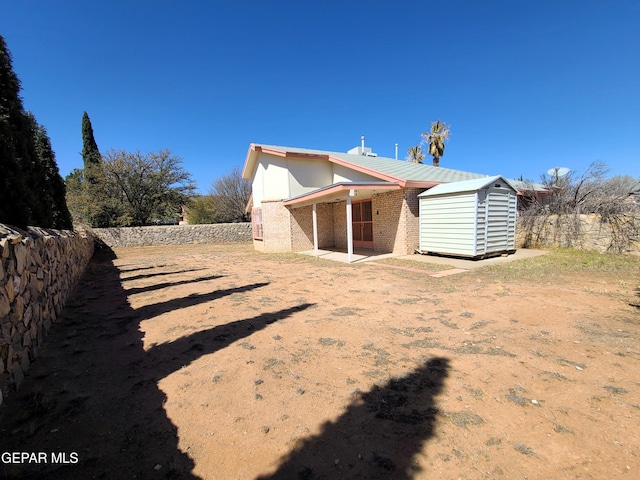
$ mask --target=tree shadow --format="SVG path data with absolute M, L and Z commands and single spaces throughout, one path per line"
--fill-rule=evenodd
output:
M 315 304 L 304 303 L 300 305 L 274 312 L 262 314 L 252 318 L 237 321 L 194 333 L 171 342 L 154 346 L 148 350 L 144 364 L 152 367 L 153 373 L 161 378 L 189 364 L 201 356 L 223 349 L 236 341 L 260 330 L 273 323 L 286 318 L 295 313 L 305 310 Z
M 140 321 L 155 317 L 165 313 L 212 301 L 233 294 L 246 292 L 268 285 L 268 282 L 262 282 L 253 284 L 210 292 L 202 294 L 192 294 L 186 297 L 181 298 L 177 298 L 154 304 L 146 305 L 135 310 L 135 314 Z
M 415 459 L 427 440 L 433 436 L 438 409 L 434 398 L 442 391 L 448 372 L 448 358 L 433 358 L 419 368 L 405 376 L 391 380 L 383 386 L 376 386 L 369 392 L 358 395 L 340 418 L 333 422 L 326 422 L 319 434 L 300 442 L 298 446 L 284 458 L 276 472 L 259 478 L 264 479 L 306 479 L 357 478 L 375 479 L 380 478 L 411 479 L 422 472 Z
M 192 268 L 194 269 L 189 269 L 175 270 L 167 272 L 152 273 L 146 274 L 142 274 L 124 278 L 122 278 L 122 281 L 130 281 L 144 279 L 159 276 L 171 275 L 181 273 L 185 273 L 197 271 L 205 270 L 205 268 Z M 148 267 L 151 268 L 160 268 L 158 267 Z M 145 270 L 146 268 L 140 268 Z M 133 270 L 127 270 L 130 271 L 135 271 Z M 124 272 L 120 271 L 122 273 Z
M 144 293 L 162 289 L 165 288 L 205 281 L 213 280 L 218 279 L 223 277 L 223 275 L 211 275 L 209 276 L 186 280 L 182 280 L 174 282 L 168 282 L 150 285 L 148 286 L 131 288 L 126 290 L 128 296 L 129 295 Z
M 44 345 L 38 352 L 38 360 L 32 364 L 19 391 L 6 398 L 0 421 L 0 452 L 45 452 L 49 461 L 36 463 L 0 463 L 0 477 L 28 479 L 109 478 L 173 478 L 196 479 L 193 460 L 178 447 L 179 438 L 177 428 L 168 417 L 164 407 L 168 397 L 158 388 L 158 380 L 202 356 L 219 350 L 277 321 L 310 307 L 306 304 L 234 322 L 190 335 L 145 351 L 139 321 L 153 316 L 239 292 L 248 292 L 267 284 L 258 283 L 156 304 L 151 308 L 132 310 L 120 278 L 120 272 L 113 262 L 115 254 L 104 247 L 96 252 L 58 321 L 52 328 Z M 51 462 L 52 454 L 65 456 L 67 463 Z

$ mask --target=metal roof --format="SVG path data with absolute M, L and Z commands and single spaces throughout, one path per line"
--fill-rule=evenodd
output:
M 510 188 L 515 191 L 516 189 L 505 179 L 501 176 L 494 176 L 462 181 L 440 184 L 418 195 L 420 197 L 449 194 L 454 193 L 471 192 L 483 189 L 497 182 L 501 181 Z
M 255 171 L 255 164 L 259 150 L 269 154 L 291 157 L 299 156 L 309 158 L 315 157 L 319 160 L 324 160 L 335 163 L 366 173 L 383 181 L 400 182 L 402 186 L 407 186 L 407 182 L 415 182 L 413 186 L 419 186 L 428 188 L 438 184 L 464 181 L 476 179 L 482 180 L 491 178 L 488 175 L 423 164 L 419 164 L 385 157 L 361 155 L 330 151 L 313 149 L 262 144 L 251 144 L 248 152 L 243 171 L 243 178 L 251 179 Z M 505 179 L 508 184 L 517 191 L 547 191 L 542 184 Z
M 360 155 L 329 151 L 292 147 L 257 144 L 263 148 L 282 151 L 292 154 L 327 156 L 329 161 L 333 159 L 348 163 L 381 173 L 398 179 L 410 181 L 443 182 L 452 182 L 478 178 L 486 178 L 486 175 L 424 164 L 420 164 L 385 157 Z

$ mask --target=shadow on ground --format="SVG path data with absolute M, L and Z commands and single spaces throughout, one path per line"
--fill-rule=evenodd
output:
M 44 452 L 47 461 L 20 463 L 0 463 L 0 475 L 4 478 L 37 478 L 58 479 L 81 478 L 176 478 L 195 479 L 193 460 L 179 449 L 177 427 L 167 418 L 164 406 L 167 397 L 158 387 L 159 380 L 203 355 L 209 354 L 310 306 L 305 304 L 200 331 L 172 342 L 144 350 L 139 324 L 143 320 L 178 309 L 216 300 L 232 293 L 252 291 L 268 284 L 259 283 L 171 300 L 133 310 L 129 305 L 118 268 L 113 263 L 115 256 L 109 249 L 96 253 L 57 324 L 53 326 L 38 359 L 32 366 L 19 392 L 10 396 L 2 407 L 0 421 L 0 452 Z M 216 280 L 217 276 L 194 278 L 193 282 Z M 128 265 L 130 272 L 149 268 Z M 150 278 L 162 274 L 149 273 L 138 277 Z M 163 282 L 161 287 L 171 287 L 171 282 Z M 56 455 L 58 462 L 52 462 L 52 454 Z M 155 290 L 152 285 L 143 291 Z
M 401 378 L 393 379 L 383 386 L 376 386 L 369 392 L 359 394 L 341 417 L 334 422 L 327 422 L 319 435 L 302 441 L 292 452 L 284 458 L 275 474 L 259 477 L 263 479 L 327 479 L 350 478 L 375 479 L 383 478 L 406 479 L 420 477 L 421 470 L 416 459 L 424 443 L 433 436 L 438 409 L 434 398 L 441 392 L 448 373 L 448 358 L 433 358 L 421 367 Z

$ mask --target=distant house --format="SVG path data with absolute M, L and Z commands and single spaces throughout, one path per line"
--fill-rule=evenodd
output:
M 420 231 L 418 194 L 441 183 L 458 182 L 487 177 L 487 175 L 380 157 L 364 146 L 355 148 L 346 153 L 259 144 L 251 144 L 246 157 L 242 176 L 252 182 L 252 195 L 247 208 L 251 213 L 254 247 L 264 252 L 277 252 L 304 251 L 314 249 L 333 249 L 351 252 L 356 248 L 369 249 L 378 252 L 405 254 L 414 253 L 419 247 Z

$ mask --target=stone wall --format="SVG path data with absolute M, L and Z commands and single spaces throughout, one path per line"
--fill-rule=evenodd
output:
M 182 225 L 105 228 L 95 228 L 91 231 L 109 247 L 124 247 L 147 246 L 196 244 L 217 244 L 251 242 L 252 236 L 251 223 L 232 223 L 228 224 Z
M 552 215 L 532 217 L 518 217 L 516 229 L 516 244 L 517 248 L 554 247 L 567 247 L 593 251 L 623 254 L 640 254 L 640 239 L 637 234 L 640 229 L 640 223 L 636 217 L 621 217 L 618 223 L 602 222 L 601 217 L 595 214 L 583 215 Z
M 76 285 L 93 253 L 94 239 L 89 233 L 54 230 L 29 227 L 28 232 L 0 224 L 0 405 L 2 401 L 2 391 L 6 392 L 10 383 L 18 388 L 31 361 L 35 359 L 46 334 L 61 312 L 66 300 Z

